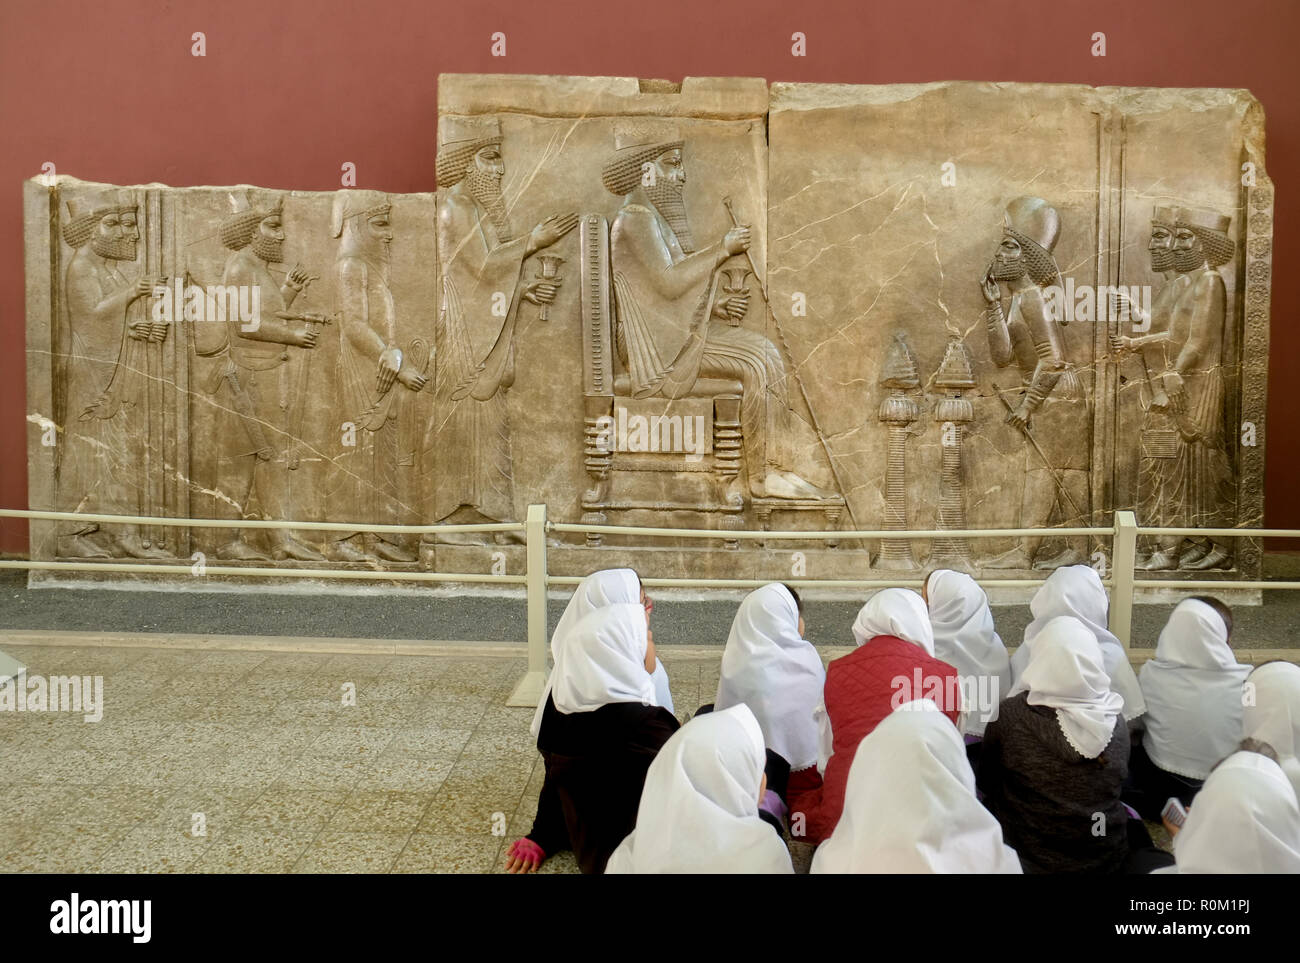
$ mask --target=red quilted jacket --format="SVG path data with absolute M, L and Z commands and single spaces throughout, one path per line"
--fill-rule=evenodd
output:
M 829 836 L 839 821 L 850 767 L 859 743 L 898 705 L 917 698 L 932 698 L 956 726 L 960 709 L 956 668 L 927 654 L 919 646 L 892 636 L 876 636 L 850 654 L 829 663 L 824 690 L 824 701 L 831 724 L 833 754 L 828 762 L 822 784 L 789 799 L 792 833 L 797 829 L 796 814 L 804 813 L 804 840 L 816 845 Z M 943 695 L 936 698 L 935 685 L 941 683 Z

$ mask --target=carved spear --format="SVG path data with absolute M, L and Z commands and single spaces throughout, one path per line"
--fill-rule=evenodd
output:
M 788 346 L 780 323 L 772 309 L 768 297 L 765 277 L 758 269 L 750 250 L 746 249 L 745 254 L 758 285 L 769 318 L 773 322 L 783 354 L 792 361 L 790 373 L 799 389 L 803 402 L 809 413 L 813 426 L 826 457 L 837 488 L 842 496 L 846 490 L 841 482 L 834 458 L 830 450 L 819 424 L 816 413 L 809 401 L 808 395 Z M 735 214 L 730 197 L 724 195 L 722 202 L 729 215 L 734 227 L 739 227 L 741 223 Z M 845 505 L 851 525 L 857 529 L 857 523 L 850 503 L 846 496 Z

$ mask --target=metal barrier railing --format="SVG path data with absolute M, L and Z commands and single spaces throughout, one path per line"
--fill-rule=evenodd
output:
M 547 668 L 547 588 L 581 583 L 577 576 L 550 576 L 547 565 L 547 534 L 619 535 L 714 540 L 921 540 L 939 538 L 984 538 L 1086 536 L 1112 539 L 1111 577 L 1102 580 L 1110 589 L 1109 629 L 1128 647 L 1130 640 L 1135 589 L 1220 590 L 1300 589 L 1300 581 L 1192 580 L 1137 579 L 1136 548 L 1138 535 L 1225 538 L 1300 538 L 1300 529 L 1165 528 L 1138 526 L 1133 511 L 1115 511 L 1113 526 L 1062 528 L 795 531 L 713 530 L 559 523 L 548 523 L 545 504 L 530 505 L 523 523 L 400 525 L 310 521 L 191 519 L 0 509 L 0 517 L 47 521 L 76 520 L 109 524 L 131 524 L 161 527 L 278 529 L 405 534 L 523 533 L 527 566 L 525 575 L 504 575 L 415 571 L 205 566 L 203 574 L 261 578 L 368 579 L 415 582 L 452 582 L 522 585 L 526 588 L 528 670 L 506 705 L 536 707 L 544 690 Z M 0 568 L 162 574 L 194 574 L 194 566 L 147 563 L 0 560 Z M 784 580 L 811 588 L 921 587 L 920 579 L 822 579 L 794 577 Z M 648 587 L 697 588 L 755 588 L 772 580 L 742 579 L 645 578 Z M 987 587 L 1032 587 L 1042 579 L 993 579 L 980 580 Z

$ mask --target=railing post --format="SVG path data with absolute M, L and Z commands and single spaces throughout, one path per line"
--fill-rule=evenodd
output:
M 546 507 L 543 503 L 528 506 L 525 525 L 525 533 L 527 568 L 526 579 L 528 636 L 528 670 L 505 704 L 512 707 L 535 707 L 540 703 L 547 674 L 547 556 Z
M 1109 612 L 1109 630 L 1122 642 L 1126 649 L 1130 647 L 1136 557 L 1137 525 L 1135 514 L 1131 511 L 1115 511 L 1114 516 L 1115 531 L 1113 544 L 1112 573 L 1112 588 Z

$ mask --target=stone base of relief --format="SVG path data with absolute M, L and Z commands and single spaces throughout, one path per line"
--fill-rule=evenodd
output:
M 224 519 L 231 527 L 162 531 L 89 523 L 32 523 L 32 558 L 82 561 L 91 572 L 33 574 L 33 579 L 149 578 L 149 567 L 186 562 L 233 581 L 245 566 L 367 571 L 524 572 L 523 549 L 511 535 L 410 536 L 239 528 L 246 518 L 405 524 L 520 521 L 529 503 L 546 502 L 552 521 L 718 530 L 720 541 L 552 534 L 548 565 L 559 576 L 625 563 L 662 578 L 903 578 L 936 564 L 1009 579 L 1070 562 L 1109 566 L 1110 542 L 1085 538 L 758 542 L 725 538 L 733 530 L 938 529 L 1110 525 L 1114 509 L 1133 508 L 1147 525 L 1249 527 L 1261 523 L 1272 193 L 1263 165 L 1263 110 L 1245 91 L 971 84 L 870 87 L 768 84 L 760 80 L 447 76 L 440 79 L 438 194 L 272 192 L 254 188 L 116 188 L 63 178 L 26 184 L 31 507 L 40 509 Z M 1259 545 L 1238 539 L 1142 538 L 1138 562 L 1151 579 L 1258 578 Z M 95 572 L 92 567 L 126 561 L 139 572 Z

